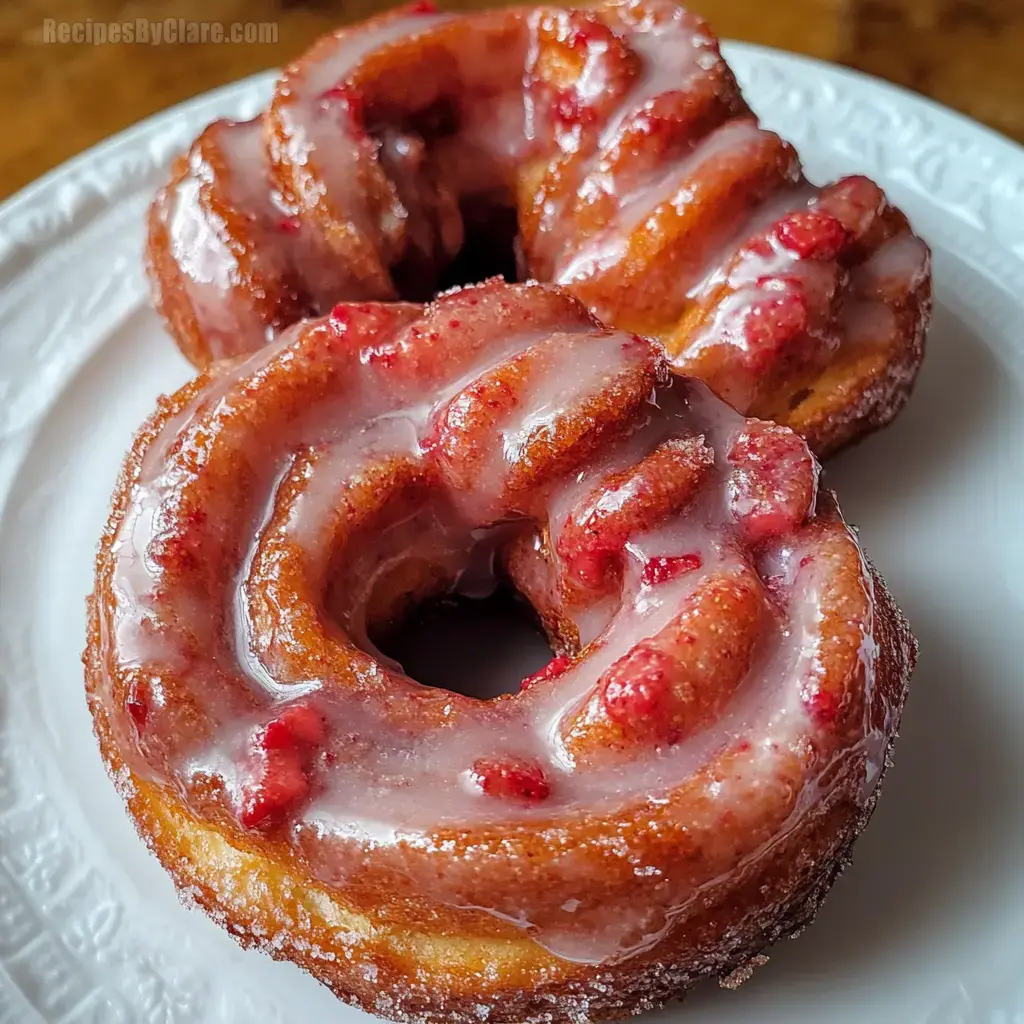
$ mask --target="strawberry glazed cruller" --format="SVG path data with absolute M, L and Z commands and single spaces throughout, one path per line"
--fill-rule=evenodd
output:
M 707 976 L 737 978 L 770 942 L 808 922 L 872 811 L 917 649 L 906 623 L 824 489 L 806 443 L 785 427 L 739 416 L 696 380 L 672 376 L 659 346 L 600 325 L 575 298 L 551 286 L 486 283 L 444 295 L 431 304 L 341 304 L 326 318 L 300 323 L 247 359 L 221 364 L 161 403 L 130 450 L 98 557 L 86 659 L 89 700 L 104 757 L 141 832 L 189 900 L 201 905 L 243 942 L 300 963 L 341 997 L 396 1020 L 578 1021 L 609 1018 L 659 1004 Z M 424 598 L 450 591 L 491 561 L 535 607 L 558 655 L 517 692 L 486 701 L 416 683 L 371 642 Z
M 661 339 L 680 373 L 698 376 L 740 411 L 792 425 L 820 456 L 890 421 L 904 404 L 920 367 L 931 299 L 929 251 L 875 183 L 856 175 L 819 189 L 805 180 L 794 148 L 757 124 L 706 23 L 668 0 L 615 0 L 578 9 L 537 7 L 454 14 L 416 4 L 327 36 L 284 72 L 262 117 L 246 123 L 215 122 L 198 138 L 152 206 L 147 257 L 157 305 L 182 350 L 196 365 L 256 349 L 302 315 L 324 314 L 340 299 L 426 299 L 443 283 L 480 279 L 481 253 L 518 263 L 518 276 L 565 285 L 607 324 Z

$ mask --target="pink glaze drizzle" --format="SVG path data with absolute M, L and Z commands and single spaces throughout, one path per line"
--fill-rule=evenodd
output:
M 274 126 L 262 138 L 258 122 L 217 129 L 239 207 L 262 225 L 260 252 L 274 278 L 288 277 L 309 298 L 307 313 L 323 312 L 337 299 L 390 299 L 407 287 L 396 271 L 409 260 L 421 293 L 462 247 L 466 203 L 540 205 L 536 223 L 522 239 L 521 277 L 537 277 L 574 288 L 604 321 L 638 325 L 612 285 L 636 272 L 635 240 L 651 234 L 666 210 L 683 217 L 702 202 L 699 183 L 744 173 L 779 149 L 777 137 L 759 127 L 737 95 L 725 121 L 709 129 L 665 128 L 683 134 L 653 170 L 639 173 L 619 150 L 623 146 L 643 160 L 646 140 L 629 135 L 644 118 L 666 118 L 665 107 L 707 102 L 735 88 L 714 38 L 702 21 L 672 3 L 612 3 L 606 10 L 464 15 L 404 13 L 332 36 L 282 78 L 268 117 Z M 711 381 L 718 392 L 742 408 L 751 409 L 761 371 L 753 318 L 766 301 L 764 277 L 785 278 L 811 312 L 802 347 L 790 347 L 784 360 L 791 371 L 824 366 L 844 340 L 896 329 L 885 313 L 915 290 L 928 268 L 928 252 L 903 226 L 885 268 L 889 288 L 867 300 L 840 303 L 848 279 L 842 259 L 808 260 L 780 250 L 750 260 L 742 247 L 784 215 L 816 208 L 823 191 L 804 183 L 794 156 L 791 168 L 742 210 L 722 218 L 720 240 L 701 239 L 689 266 L 680 268 L 670 296 L 629 277 L 630 301 L 665 318 L 642 329 L 670 333 L 689 308 L 709 302 L 714 312 L 669 346 L 683 370 L 704 375 L 707 351 L 720 349 L 730 366 Z M 198 162 L 176 190 L 171 234 L 173 252 L 184 274 L 200 328 L 234 352 L 252 349 L 284 325 L 255 308 L 253 297 L 239 290 L 231 247 L 198 198 L 210 169 Z M 365 79 L 366 62 L 379 58 L 422 70 L 422 97 L 439 97 L 449 74 L 458 78 L 454 127 L 437 135 L 369 118 L 365 111 L 385 85 Z M 536 94 L 544 22 L 561 18 L 569 27 L 584 19 L 612 32 L 573 44 L 588 49 L 578 79 L 566 90 L 579 117 L 564 124 Z M 272 179 L 286 182 L 296 208 L 278 209 L 267 175 L 268 145 Z M 639 62 L 625 89 L 617 77 L 623 58 L 607 39 L 616 40 Z M 539 169 L 559 178 L 558 189 L 530 194 Z M 583 132 L 588 110 L 601 108 L 601 122 L 592 136 Z M 606 209 L 595 224 L 587 210 Z M 622 95 L 609 111 L 605 97 Z
M 609 666 L 666 626 L 709 577 L 750 574 L 752 563 L 729 512 L 730 446 L 749 423 L 692 379 L 659 385 L 623 432 L 603 442 L 590 459 L 539 488 L 540 504 L 524 514 L 507 489 L 528 445 L 572 419 L 588 394 L 600 394 L 651 356 L 651 349 L 628 334 L 599 329 L 577 315 L 536 329 L 525 323 L 506 332 L 498 326 L 510 307 L 491 285 L 451 295 L 423 320 L 412 306 L 377 324 L 372 307 L 351 307 L 370 327 L 325 320 L 299 325 L 246 361 L 219 374 L 150 444 L 115 541 L 114 620 L 103 641 L 118 671 L 139 667 L 152 684 L 147 725 L 129 745 L 132 771 L 172 786 L 190 802 L 213 779 L 231 807 L 244 809 L 251 736 L 292 706 L 312 707 L 327 722 L 323 749 L 312 767 L 308 795 L 291 806 L 279 825 L 324 883 L 343 884 L 384 848 L 406 857 L 413 889 L 456 906 L 478 907 L 471 875 L 453 861 L 442 876 L 416 873 L 414 851 L 431 849 L 437 829 L 494 823 L 515 831 L 560 818 L 607 813 L 642 800 L 656 806 L 684 781 L 729 751 L 729 771 L 707 789 L 689 827 L 695 836 L 713 835 L 721 813 L 756 818 L 776 786 L 792 786 L 792 760 L 818 730 L 806 689 L 818 678 L 822 597 L 833 572 L 813 526 L 799 527 L 760 550 L 756 570 L 771 583 L 775 609 L 750 672 L 715 723 L 664 748 L 637 751 L 625 762 L 580 765 L 566 743 L 567 730 Z M 510 522 L 548 527 L 554 551 L 568 512 L 606 476 L 630 467 L 669 438 L 700 436 L 714 452 L 714 464 L 694 503 L 649 531 L 629 536 L 618 591 L 569 610 L 585 648 L 555 680 L 489 703 L 423 687 L 380 658 L 366 636 L 365 609 L 375 581 L 410 558 L 426 559 L 453 585 L 485 559 Z M 256 635 L 248 583 L 257 564 L 268 581 L 276 576 L 264 561 L 281 549 L 310 581 L 324 571 L 333 515 L 348 484 L 392 458 L 427 471 L 433 463 L 437 423 L 454 397 L 518 358 L 536 370 L 496 433 L 468 439 L 470 447 L 489 446 L 469 492 L 439 489 L 397 521 L 341 550 L 334 639 L 353 653 L 349 678 L 288 676 L 281 653 Z M 699 894 L 692 889 L 638 911 L 615 903 L 584 913 L 568 899 L 559 920 L 533 921 L 527 892 L 481 908 L 530 930 L 535 939 L 560 957 L 591 963 L 620 959 L 650 948 Z M 221 535 L 219 520 L 200 530 L 201 557 L 221 560 L 230 585 L 212 591 L 190 585 L 186 574 L 164 573 L 156 544 L 179 529 L 183 494 L 222 463 L 225 444 L 238 449 L 230 473 L 245 486 L 210 514 L 244 536 Z M 337 387 L 280 428 L 247 441 L 239 412 L 264 383 L 302 369 L 314 350 L 338 365 Z M 784 799 L 788 812 L 768 843 L 756 843 L 742 858 L 756 858 L 816 805 L 838 763 L 862 764 L 866 800 L 882 767 L 887 736 L 865 714 L 863 730 Z M 534 805 L 488 797 L 473 780 L 472 766 L 482 758 L 518 757 L 543 767 L 551 795 Z M 180 737 L 163 720 L 162 674 L 179 673 L 208 733 Z M 429 326 L 478 314 L 484 326 L 445 337 L 451 355 L 440 373 Z M 654 558 L 693 555 L 700 567 L 654 585 L 644 581 L 643 568 Z M 862 623 L 858 669 L 870 704 L 873 650 L 870 615 Z M 311 446 L 317 454 L 289 498 L 284 483 L 295 476 L 293 457 Z M 430 729 L 409 729 L 405 715 L 435 721 Z M 857 548 L 853 535 L 841 528 L 842 543 Z M 526 301 L 544 289 L 519 288 Z M 273 533 L 286 548 L 267 547 Z

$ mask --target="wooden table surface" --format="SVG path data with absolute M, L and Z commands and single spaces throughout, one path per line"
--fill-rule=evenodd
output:
M 3 115 L 0 149 L 0 199 L 8 195 L 63 160 L 137 120 L 188 97 L 289 59 L 334 25 L 359 19 L 388 4 L 375 0 L 0 0 L 0 93 Z M 690 6 L 708 16 L 719 34 L 801 52 L 861 69 L 922 92 L 1024 142 L 1024 0 L 690 0 Z M 156 20 L 168 17 L 221 22 L 266 22 L 276 24 L 277 43 L 139 45 L 45 42 L 45 18 L 61 22 L 132 22 L 137 18 Z M 483 6 L 488 0 L 442 0 L 449 9 Z

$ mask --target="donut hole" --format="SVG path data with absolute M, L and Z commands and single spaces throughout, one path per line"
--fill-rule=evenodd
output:
M 511 283 L 517 280 L 516 240 L 518 235 L 518 216 L 514 207 L 476 201 L 463 204 L 462 209 L 465 237 L 462 247 L 450 264 L 442 270 L 437 283 L 437 291 L 479 283 L 494 277 L 500 277 Z M 403 283 L 400 276 L 396 274 L 396 282 L 402 291 Z
M 382 654 L 402 665 L 405 673 L 423 685 L 448 690 L 484 701 L 509 693 L 518 692 L 521 680 L 544 666 L 554 656 L 530 603 L 508 583 L 502 583 L 487 597 L 471 597 L 455 594 L 431 598 L 418 604 L 396 625 L 378 635 L 371 630 L 370 640 Z
M 427 302 L 439 292 L 500 277 L 511 283 L 520 277 L 516 252 L 519 229 L 515 192 L 518 167 L 508 154 L 493 149 L 494 124 L 509 122 L 511 108 L 522 109 L 518 92 L 523 42 L 516 31 L 516 39 L 483 74 L 483 81 L 469 84 L 453 65 L 450 52 L 410 49 L 406 59 L 383 78 L 364 82 L 367 133 L 377 148 L 380 163 L 405 210 L 405 247 L 388 269 L 400 299 Z
M 519 690 L 522 679 L 549 663 L 553 655 L 534 604 L 516 585 L 505 564 L 510 544 L 525 537 L 522 521 L 515 520 L 477 529 L 459 520 L 448 502 L 436 494 L 412 488 L 394 490 L 335 555 L 321 611 L 361 650 L 420 684 L 484 701 Z

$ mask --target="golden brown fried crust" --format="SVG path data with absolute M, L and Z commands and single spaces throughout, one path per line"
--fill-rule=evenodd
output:
M 398 1021 L 572 1022 L 613 1019 L 661 1006 L 705 978 L 727 979 L 779 938 L 795 934 L 808 924 L 837 876 L 848 865 L 852 843 L 869 820 L 879 788 L 864 807 L 857 795 L 863 775 L 852 760 L 834 781 L 831 791 L 808 818 L 742 875 L 704 893 L 701 909 L 646 953 L 618 964 L 587 967 L 553 957 L 514 927 L 483 913 L 415 901 L 396 903 L 388 886 L 343 894 L 317 883 L 281 844 L 196 820 L 171 794 L 129 772 L 119 754 L 103 702 L 94 696 L 101 674 L 97 599 L 89 601 L 89 641 L 85 659 L 87 687 L 101 753 L 141 836 L 173 878 L 183 903 L 200 906 L 244 945 L 299 964 L 346 1002 Z M 872 569 L 876 614 L 876 701 L 901 709 L 917 645 L 879 575 Z
M 756 145 L 718 152 L 685 180 L 688 203 L 660 203 L 635 225 L 615 228 L 623 196 L 578 188 L 582 176 L 592 172 L 595 132 L 613 118 L 642 71 L 642 61 L 627 43 L 638 17 L 631 7 L 612 2 L 581 10 L 519 8 L 454 16 L 419 38 L 373 48 L 353 66 L 344 84 L 365 116 L 366 153 L 377 154 L 388 131 L 410 132 L 424 144 L 415 173 L 401 183 L 378 156 L 363 156 L 353 180 L 366 217 L 351 215 L 327 185 L 331 175 L 300 145 L 301 159 L 290 157 L 295 100 L 316 63 L 329 58 L 335 47 L 409 13 L 399 10 L 326 36 L 285 71 L 265 117 L 270 185 L 316 238 L 310 245 L 337 285 L 331 300 L 395 297 L 408 276 L 420 290 L 433 287 L 464 236 L 458 189 L 483 189 L 499 206 L 516 207 L 522 274 L 565 283 L 608 324 L 663 340 L 680 373 L 701 376 L 743 412 L 784 423 L 803 435 L 817 455 L 825 456 L 890 422 L 904 406 L 919 370 L 930 309 L 930 274 L 896 307 L 897 332 L 838 348 L 823 365 L 789 367 L 793 350 L 776 352 L 765 372 L 735 366 L 735 352 L 720 366 L 690 351 L 698 311 L 688 290 L 723 253 L 744 240 L 736 227 L 765 201 L 774 202 L 803 180 L 794 148 L 765 131 Z M 495 169 L 481 151 L 474 169 L 480 181 L 468 183 L 464 156 L 453 161 L 440 138 L 418 123 L 424 93 L 439 111 L 482 92 L 497 100 L 530 86 L 535 105 L 571 93 L 584 65 L 573 34 L 602 38 L 605 91 L 581 116 L 579 148 L 526 154 L 512 166 Z M 635 131 L 618 151 L 601 156 L 632 190 L 675 166 L 691 144 L 753 117 L 725 63 L 709 60 L 704 74 L 653 99 L 659 131 Z M 236 278 L 228 289 L 229 299 L 272 331 L 315 309 L 326 313 L 324 290 L 312 305 L 300 281 L 261 273 L 254 255 L 255 226 L 229 200 L 231 175 L 218 148 L 214 125 L 196 141 L 193 151 L 211 176 L 201 202 L 217 236 L 238 258 Z M 260 329 L 245 329 L 241 342 L 209 337 L 172 250 L 168 232 L 169 195 L 188 173 L 188 162 L 179 161 L 150 211 L 147 262 L 156 305 L 185 356 L 197 366 L 263 343 Z M 498 56 L 536 49 L 540 55 L 524 76 L 520 67 L 507 82 L 477 71 L 480 82 L 458 79 L 471 60 L 455 61 L 478 45 Z M 626 256 L 574 279 L 560 277 L 557 253 L 604 245 L 607 229 L 622 234 Z M 886 237 L 909 230 L 903 215 L 887 204 L 874 237 L 854 240 L 853 264 L 865 259 Z M 763 378 L 762 393 L 749 404 L 718 386 L 738 373 Z M 671 5 L 649 0 L 650 9 L 662 17 Z M 543 222 L 550 209 L 560 210 L 555 228 Z M 421 252 L 413 234 L 433 239 Z M 691 17 L 695 30 L 710 36 L 708 28 Z M 834 314 L 850 284 L 843 280 Z M 716 313 L 718 300 L 703 312 Z
M 314 305 L 297 270 L 286 261 L 278 265 L 260 258 L 278 239 L 268 237 L 267 224 L 262 224 L 232 196 L 233 179 L 221 140 L 225 131 L 233 130 L 232 122 L 213 122 L 194 142 L 188 154 L 173 162 L 170 179 L 156 196 L 148 212 L 145 260 L 154 304 L 188 361 L 201 369 L 218 360 L 248 354 L 253 329 L 262 341 L 275 331 L 311 314 Z M 224 295 L 225 322 L 216 334 L 204 327 L 189 287 L 189 277 L 179 261 L 171 235 L 179 188 L 187 181 L 198 187 L 197 210 L 225 251 L 222 273 L 230 280 Z M 260 132 L 261 128 L 255 121 L 244 126 Z
M 525 1022 L 611 1019 L 657 1006 L 707 977 L 725 977 L 749 964 L 771 942 L 804 926 L 846 862 L 852 842 L 869 818 L 877 790 L 866 801 L 862 792 L 867 755 L 853 747 L 830 767 L 827 794 L 769 847 L 679 908 L 679 915 L 653 947 L 623 962 L 590 966 L 554 957 L 513 924 L 481 910 L 468 910 L 425 897 L 410 887 L 401 866 L 423 851 L 383 848 L 350 884 L 331 888 L 313 878 L 301 855 L 272 832 L 246 831 L 225 814 L 197 819 L 176 793 L 147 777 L 143 763 L 131 759 L 132 740 L 121 733 L 127 724 L 111 718 L 109 647 L 103 639 L 113 620 L 114 543 L 145 455 L 160 431 L 210 380 L 205 374 L 167 401 L 141 430 L 123 468 L 97 561 L 97 589 L 89 604 L 88 644 L 84 658 L 88 699 L 104 761 L 141 835 L 172 876 L 184 900 L 202 907 L 243 944 L 298 963 L 343 999 L 396 1020 Z M 624 841 L 650 863 L 699 877 L 704 852 L 687 840 L 686 813 L 690 782 L 656 805 L 641 799 L 611 814 L 588 812 L 564 821 L 542 819 L 530 826 L 483 826 L 440 830 L 429 839 L 474 876 L 475 891 L 498 907 L 502 893 L 526 886 L 554 910 L 569 897 L 552 859 L 552 850 L 570 848 L 591 868 L 587 900 L 599 905 L 606 894 L 646 901 L 650 884 L 617 855 L 612 839 Z M 872 636 L 877 648 L 870 708 L 860 707 L 869 728 L 892 740 L 917 651 L 912 635 L 876 572 L 866 573 L 829 494 L 822 493 L 813 527 L 823 541 L 834 540 L 841 564 L 833 579 L 841 592 L 825 613 L 841 615 L 843 608 L 873 600 Z M 849 693 L 864 693 L 864 678 L 831 680 Z M 729 842 L 729 825 L 722 823 L 722 842 Z
M 858 347 L 840 355 L 820 376 L 811 380 L 797 379 L 782 389 L 752 414 L 784 424 L 801 435 L 819 458 L 825 458 L 892 422 L 908 401 L 924 358 L 926 333 L 932 312 L 932 284 L 930 272 L 896 311 L 897 331 L 890 341 L 873 346 Z

